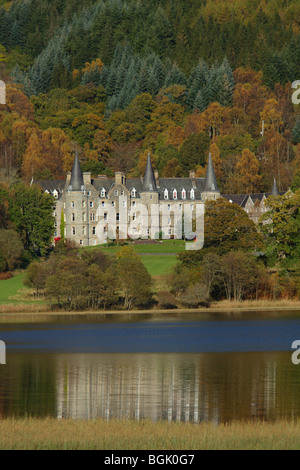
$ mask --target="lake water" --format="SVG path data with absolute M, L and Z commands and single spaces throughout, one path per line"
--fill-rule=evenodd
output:
M 69 417 L 80 419 L 102 417 L 106 419 L 122 418 L 201 422 L 208 421 L 216 423 L 256 419 L 271 420 L 300 417 L 300 365 L 294 365 L 291 360 L 293 340 L 300 339 L 300 311 L 294 312 L 223 314 L 203 314 L 125 315 L 23 316 L 12 322 L 8 316 L 0 318 L 0 339 L 6 343 L 6 365 L 0 365 L 0 417 L 13 416 L 53 416 L 59 418 Z

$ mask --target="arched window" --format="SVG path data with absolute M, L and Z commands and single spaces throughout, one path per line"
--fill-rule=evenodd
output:
M 185 189 L 183 189 L 181 195 L 183 200 L 187 199 L 186 198 L 186 193 Z
M 132 198 L 136 198 L 136 190 L 134 187 L 131 191 L 131 196 Z
M 105 198 L 106 196 L 106 191 L 103 187 L 101 190 L 101 198 Z
M 191 189 L 190 193 L 190 197 L 191 199 L 195 199 L 195 193 L 194 189 Z
M 164 191 L 164 199 L 168 199 L 169 197 L 168 191 L 166 188 Z

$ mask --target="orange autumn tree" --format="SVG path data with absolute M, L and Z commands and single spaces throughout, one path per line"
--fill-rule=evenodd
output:
M 243 149 L 241 158 L 236 166 L 237 175 L 240 186 L 240 191 L 244 193 L 253 193 L 259 191 L 259 185 L 262 177 L 258 174 L 260 166 L 258 160 L 252 152 L 248 149 Z
M 33 179 L 43 179 L 60 178 L 64 177 L 66 169 L 69 169 L 72 156 L 71 142 L 69 139 L 61 129 L 51 128 L 44 131 L 36 129 L 28 129 L 27 144 L 22 163 L 22 174 L 25 181 L 29 182 Z

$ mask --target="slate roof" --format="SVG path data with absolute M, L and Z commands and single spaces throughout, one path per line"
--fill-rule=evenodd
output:
M 203 191 L 208 192 L 216 192 L 220 193 L 218 186 L 213 163 L 212 158 L 210 153 L 209 155 L 207 167 L 204 185 Z
M 72 170 L 71 175 L 70 186 L 72 189 L 72 191 L 81 191 L 83 184 L 83 177 L 82 173 L 78 156 L 78 152 L 76 152 L 75 156 Z
M 245 207 L 245 205 L 248 199 L 249 195 L 245 194 L 222 194 L 222 197 L 228 200 L 228 201 L 232 201 L 232 203 L 234 203 L 240 206 L 241 207 Z
M 148 152 L 147 163 L 145 173 L 143 181 L 143 186 L 142 190 L 145 192 L 152 191 L 157 191 L 156 182 L 154 173 L 151 161 L 150 155 Z

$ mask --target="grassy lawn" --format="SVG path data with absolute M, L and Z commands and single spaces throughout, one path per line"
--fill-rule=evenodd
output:
M 164 240 L 159 242 L 151 244 L 133 244 L 129 243 L 127 246 L 132 247 L 137 254 L 141 256 L 142 261 L 151 276 L 158 276 L 170 274 L 177 262 L 177 254 L 185 250 L 185 242 L 182 240 Z M 111 246 L 101 245 L 101 247 L 106 254 L 116 254 L 123 246 Z M 87 249 L 92 249 L 96 247 L 90 247 Z
M 177 259 L 176 255 L 172 256 L 157 256 L 153 255 L 145 256 L 141 255 L 141 260 L 145 266 L 151 276 L 158 276 L 170 274 L 177 263 Z
M 0 281 L 0 305 L 11 305 L 28 304 L 32 304 L 33 300 L 25 297 L 24 293 L 26 289 L 23 284 L 23 280 L 25 276 L 24 272 L 14 276 L 10 279 Z M 42 300 L 34 300 L 34 303 L 44 304 L 46 302 Z
M 22 302 L 13 298 L 20 290 L 24 289 L 23 280 L 25 275 L 26 274 L 22 273 L 17 275 L 10 279 L 0 281 L 0 304 L 14 304 Z
M 164 240 L 164 241 L 151 244 L 129 244 L 125 246 L 132 247 L 137 254 L 177 254 L 180 252 L 185 250 L 185 242 L 182 240 Z M 106 245 L 101 245 L 101 248 L 107 253 L 116 254 L 122 247 L 120 246 L 114 246 L 106 247 Z

